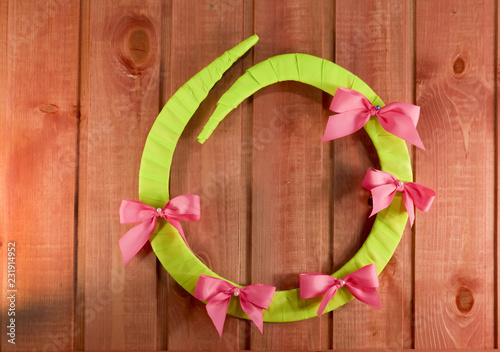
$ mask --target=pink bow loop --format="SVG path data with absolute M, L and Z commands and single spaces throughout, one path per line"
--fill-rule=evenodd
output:
M 399 180 L 391 174 L 383 171 L 372 169 L 368 169 L 362 184 L 364 188 L 371 191 L 373 202 L 373 208 L 370 216 L 372 216 L 390 205 L 394 197 L 396 192 L 403 192 L 403 201 L 408 214 L 411 226 L 413 226 L 415 217 L 414 212 L 414 205 L 419 209 L 423 211 L 428 211 L 435 197 L 435 192 L 431 189 L 417 183 L 411 182 L 404 182 Z
M 300 274 L 300 297 L 304 299 L 324 295 L 318 309 L 318 316 L 323 313 L 328 303 L 335 295 L 338 289 L 345 286 L 355 298 L 365 303 L 378 309 L 381 309 L 380 299 L 376 289 L 379 285 L 375 264 L 370 264 L 352 273 L 347 275 L 341 280 L 325 274 Z
M 120 223 L 124 224 L 127 223 L 133 223 L 150 219 L 156 216 L 157 212 L 154 208 L 143 203 L 137 201 L 127 200 L 122 200 L 120 208 Z
M 419 119 L 420 107 L 414 105 L 401 102 L 390 103 L 383 107 L 375 106 L 363 95 L 355 90 L 339 87 L 333 98 L 329 109 L 339 114 L 330 116 L 327 125 L 323 139 L 323 142 L 343 137 L 359 130 L 368 122 L 371 116 L 377 116 L 378 120 L 383 128 L 390 133 L 400 138 L 405 140 L 418 147 L 425 150 L 416 128 Z
M 162 208 L 154 208 L 138 201 L 127 200 L 123 200 L 120 207 L 120 223 L 132 223 L 142 221 L 142 223 L 135 226 L 126 233 L 119 241 L 119 243 L 125 265 L 134 257 L 145 244 L 153 233 L 156 227 L 158 217 L 162 217 L 170 223 L 178 231 L 185 242 L 187 242 L 179 220 L 188 221 L 195 221 L 200 219 L 200 198 L 196 195 L 192 195 L 188 194 L 179 196 L 172 199 Z
M 242 309 L 258 327 L 262 334 L 263 328 L 263 310 L 268 308 L 275 292 L 276 288 L 272 286 L 257 284 L 247 286 L 240 288 L 220 279 L 205 275 L 201 275 L 197 283 L 195 290 L 194 297 L 198 299 L 207 301 L 206 307 L 207 312 L 214 324 L 220 336 L 222 336 L 223 328 L 230 300 L 232 296 L 239 297 L 239 301 Z

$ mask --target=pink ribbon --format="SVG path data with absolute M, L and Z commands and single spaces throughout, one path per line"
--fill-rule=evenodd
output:
M 220 336 L 222 336 L 223 327 L 231 297 L 234 296 L 239 297 L 239 301 L 242 309 L 258 327 L 262 334 L 263 328 L 263 309 L 267 309 L 273 297 L 276 287 L 259 284 L 249 285 L 241 289 L 223 280 L 209 276 L 201 275 L 197 283 L 195 290 L 194 297 L 201 300 L 208 301 L 206 305 L 206 309 L 216 328 Z
M 339 87 L 336 92 L 329 109 L 339 114 L 330 116 L 327 125 L 323 139 L 323 142 L 343 137 L 359 130 L 368 122 L 371 116 L 377 116 L 379 122 L 384 129 L 394 135 L 409 142 L 418 147 L 425 150 L 416 128 L 419 119 L 420 107 L 414 105 L 401 102 L 390 103 L 383 107 L 375 106 L 362 94 L 354 90 Z
M 326 274 L 300 274 L 300 297 L 304 299 L 324 295 L 318 310 L 318 316 L 323 313 L 328 303 L 335 295 L 338 289 L 345 286 L 354 297 L 363 302 L 378 309 L 381 309 L 380 299 L 376 289 L 379 285 L 377 273 L 375 264 L 370 264 L 354 272 L 347 275 L 342 279 L 338 279 Z
M 128 231 L 119 241 L 125 266 L 135 255 L 136 255 L 149 239 L 156 227 L 158 217 L 164 218 L 178 231 L 186 243 L 187 242 L 179 220 L 188 221 L 197 221 L 200 217 L 200 196 L 188 194 L 179 196 L 172 199 L 162 208 L 154 208 L 138 201 L 127 200 L 123 200 L 120 207 L 120 223 L 133 223 L 143 221 L 142 223 L 137 225 Z
M 391 174 L 383 171 L 372 169 L 368 169 L 362 184 L 364 188 L 371 191 L 373 202 L 373 208 L 370 217 L 390 205 L 395 195 L 396 191 L 403 193 L 403 198 L 404 204 L 409 216 L 411 226 L 413 226 L 415 216 L 414 213 L 414 205 L 419 209 L 423 211 L 428 211 L 435 197 L 435 192 L 431 189 L 414 182 L 404 182 L 399 180 Z

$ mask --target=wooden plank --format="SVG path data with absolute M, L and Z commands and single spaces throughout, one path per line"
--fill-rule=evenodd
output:
M 74 258 L 74 201 L 75 197 L 78 111 L 78 66 L 79 2 L 35 1 L 28 2 L 2 1 L 0 5 L 1 20 L 0 31 L 0 76 L 0 115 L 1 146 L 0 151 L 0 204 L 1 213 L 2 277 L 6 278 L 8 268 L 7 253 L 15 247 L 15 282 L 2 279 L 1 326 L 1 349 L 5 351 L 42 349 L 49 350 L 72 348 L 72 331 L 74 300 L 73 262 Z M 15 336 L 7 336 L 11 322 L 15 327 Z
M 248 201 L 245 191 L 246 176 L 242 171 L 242 121 L 248 118 L 242 107 L 236 109 L 203 146 L 198 143 L 196 138 L 213 110 L 218 99 L 244 71 L 244 66 L 249 67 L 248 59 L 245 65 L 240 60 L 228 70 L 194 115 L 181 137 L 175 152 L 172 167 L 171 196 L 190 193 L 200 195 L 202 206 L 201 219 L 195 223 L 182 223 L 189 245 L 213 271 L 232 281 L 245 284 L 247 280 L 246 209 Z M 163 69 L 168 74 L 163 93 L 164 103 L 184 82 L 226 51 L 252 34 L 245 31 L 245 11 L 249 2 L 191 0 L 173 2 L 170 15 L 172 23 L 163 35 L 170 38 L 170 56 Z M 169 278 L 168 287 L 168 305 L 165 317 L 168 330 L 168 349 L 208 349 L 223 350 L 244 349 L 246 345 L 246 321 L 231 317 L 226 318 L 223 337 L 220 338 L 207 313 L 204 304 L 187 293 L 173 280 Z
M 369 352 L 406 352 L 415 351 L 415 349 L 406 349 L 388 348 L 386 349 L 370 349 Z M 457 349 L 446 349 L 446 352 L 460 352 L 469 351 L 471 350 Z M 436 349 L 418 349 L 419 352 L 436 352 Z M 498 352 L 498 349 L 481 349 L 481 352 Z M 292 349 L 280 349 L 279 352 L 295 352 L 298 350 Z M 352 349 L 344 350 L 346 349 L 335 349 L 334 352 L 352 352 Z M 187 352 L 193 350 L 168 350 L 174 352 Z M 315 350 L 315 352 L 324 352 L 333 351 L 330 349 L 326 349 L 322 350 Z M 274 352 L 277 350 L 260 350 L 263 352 Z M 215 352 L 219 350 L 204 350 L 204 352 Z M 158 350 L 154 350 L 146 351 L 142 350 L 141 352 L 152 352 Z M 233 350 L 236 351 L 249 351 L 245 349 L 246 350 Z M 359 351 L 367 351 L 363 349 Z M 85 351 L 88 352 L 95 352 L 93 351 Z
M 413 102 L 413 20 L 414 14 L 412 1 L 342 1 L 337 1 L 336 14 L 336 63 L 354 73 L 367 83 L 387 103 L 393 101 Z M 355 301 L 335 311 L 333 315 L 333 348 L 346 349 L 369 348 L 408 348 L 412 347 L 411 326 L 412 263 L 412 234 L 408 227 L 397 250 L 380 277 L 381 286 L 379 292 L 382 303 L 382 312 Z M 370 195 L 361 185 L 367 169 L 371 167 L 380 168 L 378 158 L 368 135 L 360 132 L 334 141 L 334 248 L 334 268 L 338 269 L 357 252 L 371 230 L 374 218 L 368 219 L 371 210 L 367 202 Z
M 159 89 L 160 97 L 160 111 L 165 103 L 164 99 L 165 93 L 172 94 L 169 90 L 170 84 L 170 69 L 171 46 L 170 33 L 172 26 L 172 2 L 167 2 L 162 7 L 162 23 L 161 42 L 160 65 L 160 85 Z M 160 351 L 168 349 L 168 317 L 166 313 L 168 308 L 168 274 L 163 268 L 160 262 L 157 260 L 157 321 L 156 350 Z
M 320 143 L 328 115 L 324 108 L 326 104 L 323 93 L 315 88 L 294 82 L 288 82 L 272 86 L 257 93 L 254 98 L 252 134 L 252 182 L 251 282 L 272 285 L 282 290 L 298 287 L 300 273 L 313 272 L 331 272 L 330 210 L 331 180 L 329 176 L 330 164 L 329 145 Z M 262 38 L 254 52 L 254 64 L 276 55 L 293 52 L 302 52 L 329 59 L 333 59 L 333 1 L 259 1 L 254 4 L 254 30 Z M 265 324 L 263 336 L 253 324 L 251 349 L 324 349 L 330 347 L 329 326 L 330 318 L 327 314 L 319 318 L 292 323 L 274 324 Z
M 500 316 L 500 273 L 498 259 L 498 253 L 500 253 L 500 240 L 498 232 L 500 215 L 500 190 L 498 186 L 498 178 L 500 174 L 500 163 L 498 160 L 500 153 L 500 141 L 498 137 L 500 134 L 499 114 L 500 94 L 497 83 L 496 90 L 496 104 L 494 112 L 495 112 L 496 130 L 496 148 L 495 152 L 496 158 L 495 160 L 496 164 L 496 171 L 494 184 L 496 188 L 496 212 L 494 215 L 496 219 L 494 231 L 496 232 L 495 240 L 496 240 L 495 256 L 496 260 L 495 264 L 496 266 L 496 282 L 494 303 L 496 307 L 495 336 L 494 347 L 498 349 L 500 344 L 500 325 L 497 318 Z M 497 26 L 496 29 L 496 48 L 500 47 L 500 25 L 498 21 L 500 13 L 500 8 L 497 4 L 496 9 Z M 499 77 L 500 59 L 497 49 L 494 54 L 495 56 L 496 74 L 495 78 L 498 82 Z
M 7 121 L 7 92 L 9 91 L 8 82 L 8 57 L 7 53 L 8 21 L 8 0 L 0 0 L 0 77 L 3 77 L 0 81 L 0 123 L 2 127 L 0 130 L 0 141 L 6 141 L 6 134 L 8 130 L 5 126 L 5 121 Z M 6 212 L 2 211 L 0 213 L 0 241 L 5 244 L 5 237 L 3 234 L 7 234 L 6 221 Z M 0 252 L 0 258 L 1 262 L 0 267 L 2 269 L 0 273 L 0 286 L 3 291 L 4 279 L 4 263 L 7 259 L 7 255 L 3 248 Z M 8 152 L 8 143 L 0 143 L 0 167 L 4 168 L 4 161 Z M 0 173 L 0 196 L 5 200 L 3 187 L 5 183 L 3 173 Z M 0 334 L 0 347 L 2 342 L 4 334 L 2 329 L 2 334 Z M 4 305 L 0 303 L 0 308 L 4 310 Z M 1 318 L 0 321 L 3 327 L 4 322 Z
M 495 44 L 495 1 L 480 2 L 466 1 L 418 1 L 416 11 L 416 60 L 417 102 L 422 108 L 419 129 L 428 151 L 416 153 L 417 181 L 435 189 L 438 196 L 429 214 L 417 213 L 415 240 L 415 348 L 490 348 L 494 347 L 494 241 L 494 200 L 495 172 L 494 97 L 495 85 L 494 66 Z
M 409 349 L 385 348 L 383 349 L 371 349 L 368 351 L 375 352 L 406 352 L 415 351 L 415 349 Z M 446 352 L 463 352 L 469 350 L 459 349 L 446 349 Z M 436 349 L 418 349 L 419 352 L 436 352 Z M 498 352 L 498 349 L 481 349 L 481 352 Z M 292 349 L 280 349 L 279 352 L 295 352 L 298 350 Z M 346 349 L 335 349 L 334 352 L 352 352 L 352 349 L 344 350 Z M 172 352 L 184 352 L 191 351 L 193 350 L 169 350 Z M 327 349 L 323 350 L 315 350 L 315 352 L 323 352 L 332 351 L 332 349 Z M 263 352 L 272 352 L 277 350 L 260 350 Z M 218 350 L 204 350 L 204 352 L 214 352 Z M 247 350 L 234 350 L 237 351 L 249 351 Z M 362 349 L 358 351 L 367 351 Z M 88 352 L 94 352 L 92 351 L 85 351 Z M 147 352 L 146 350 L 141 352 Z
M 138 200 L 138 173 L 144 142 L 159 109 L 159 77 L 161 21 L 161 4 L 157 1 L 145 1 L 129 1 L 118 6 L 115 2 L 84 2 L 82 8 L 82 55 L 81 94 L 82 116 L 80 152 L 79 214 L 78 235 L 79 246 L 78 259 L 78 286 L 77 327 L 84 335 L 75 344 L 76 350 L 139 350 L 156 348 L 156 257 L 149 247 L 144 249 L 124 268 L 117 240 L 133 225 L 120 225 L 118 211 L 122 199 Z

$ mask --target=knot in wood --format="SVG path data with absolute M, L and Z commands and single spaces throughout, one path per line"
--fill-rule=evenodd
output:
M 466 313 L 470 312 L 473 307 L 474 303 L 474 299 L 473 294 L 471 290 L 465 287 L 459 287 L 456 296 L 456 303 L 458 310 L 462 313 Z
M 464 75 L 465 75 L 466 69 L 466 63 L 464 59 L 460 56 L 459 56 L 454 60 L 453 65 L 453 72 L 456 77 L 460 77 Z
M 148 33 L 142 28 L 137 28 L 130 33 L 128 37 L 128 47 L 130 56 L 133 62 L 138 66 L 145 62 L 148 56 L 150 49 L 150 41 Z
M 139 76 L 155 63 L 158 51 L 157 34 L 154 26 L 150 20 L 145 16 L 141 15 L 135 15 L 122 18 L 114 23 L 113 32 L 113 40 L 118 60 L 124 67 L 124 72 L 131 77 Z
M 48 114 L 57 112 L 59 109 L 59 107 L 57 105 L 53 104 L 45 104 L 41 106 L 40 105 L 39 109 L 41 112 L 46 113 Z

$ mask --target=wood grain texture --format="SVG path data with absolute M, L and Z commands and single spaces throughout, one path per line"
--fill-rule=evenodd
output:
M 30 1 L 0 0 L 0 275 L 2 294 L 0 306 L 0 350 L 36 351 L 171 350 L 325 350 L 378 349 L 382 350 L 487 349 L 498 347 L 499 326 L 498 207 L 499 144 L 498 95 L 499 0 L 311 0 L 222 0 Z M 333 272 L 358 250 L 371 228 L 367 192 L 359 186 L 367 168 L 379 165 L 369 138 L 362 132 L 324 145 L 320 142 L 329 113 L 330 96 L 300 83 L 282 83 L 263 89 L 231 113 L 202 147 L 195 140 L 218 99 L 247 68 L 278 53 L 304 52 L 332 60 L 365 80 L 385 101 L 416 102 L 422 109 L 418 130 L 428 151 L 411 150 L 416 181 L 437 190 L 437 197 L 429 213 L 416 212 L 417 219 L 413 231 L 408 227 L 392 260 L 381 275 L 382 312 L 355 301 L 321 318 L 286 324 L 265 323 L 262 336 L 251 322 L 228 317 L 220 339 L 202 304 L 182 290 L 157 261 L 148 245 L 124 268 L 117 240 L 133 225 L 120 225 L 118 214 L 120 199 L 138 199 L 138 171 L 145 139 L 161 107 L 177 88 L 222 53 L 255 32 L 261 38 L 253 50 L 230 69 L 201 106 L 181 138 L 172 167 L 171 196 L 192 192 L 202 196 L 202 220 L 183 224 L 190 245 L 212 270 L 241 284 L 262 283 L 285 289 L 297 287 L 299 272 Z M 7 343 L 7 248 L 10 241 L 17 242 L 16 346 Z
M 417 104 L 422 107 L 420 129 L 427 152 L 416 154 L 417 181 L 436 189 L 437 197 L 431 213 L 423 214 L 417 213 L 417 223 L 415 229 L 415 348 L 492 348 L 494 344 L 494 260 L 493 199 L 495 151 L 494 140 L 494 61 L 495 5 L 493 1 L 472 2 L 464 1 L 449 1 L 445 2 L 419 1 L 417 5 L 416 28 L 417 36 L 416 61 Z
M 16 278 L 15 287 L 9 286 L 6 280 L 2 280 L 1 325 L 2 339 L 1 350 L 69 349 L 72 345 L 72 331 L 74 300 L 73 265 L 74 255 L 74 211 L 77 132 L 79 3 L 56 1 L 49 3 L 44 1 L 20 2 L 3 2 L 0 6 L 2 13 L 0 60 L 2 66 L 0 83 L 2 95 L 0 126 L 2 133 L 0 156 L 0 192 L 2 260 L 2 273 L 8 273 L 6 254 L 10 243 L 15 243 L 16 263 Z M 9 343 L 6 333 L 11 318 L 15 319 L 16 345 Z M 12 295 L 14 295 L 15 316 L 8 316 L 8 311 Z
M 497 24 L 496 33 L 496 42 L 495 61 L 496 69 L 494 78 L 495 82 L 496 103 L 494 113 L 494 119 L 496 123 L 496 140 L 495 161 L 496 173 L 494 179 L 494 186 L 496 190 L 496 195 L 495 204 L 496 210 L 495 217 L 496 221 L 494 230 L 495 234 L 496 247 L 494 248 L 495 252 L 495 276 L 496 282 L 494 302 L 496 310 L 495 311 L 495 328 L 494 347 L 498 349 L 500 345 L 500 326 L 499 322 L 500 310 L 500 275 L 498 255 L 500 252 L 499 223 L 500 211 L 500 191 L 499 186 L 500 164 L 498 160 L 500 153 L 500 139 L 497 137 L 500 136 L 500 125 L 498 121 L 500 101 L 500 90 L 498 89 L 500 77 L 500 61 L 498 51 L 499 46 L 500 48 L 500 24 L 498 21 L 500 14 L 500 8 L 497 0 L 496 11 Z
M 357 1 L 336 1 L 336 63 L 352 72 L 364 81 L 387 103 L 394 101 L 413 102 L 413 7 L 411 1 Z M 382 303 L 382 312 L 356 301 L 350 303 L 334 312 L 333 317 L 333 348 L 349 349 L 360 348 L 410 348 L 412 343 L 411 336 L 412 234 L 408 227 L 399 246 L 391 260 L 380 276 L 380 285 L 379 292 Z M 333 257 L 335 270 L 339 268 L 356 253 L 370 232 L 374 218 L 367 218 L 371 211 L 367 201 L 370 195 L 361 185 L 367 169 L 371 167 L 381 169 L 374 147 L 366 133 L 361 131 L 333 142 L 335 167 L 333 176 L 334 184 L 334 246 Z
M 244 71 L 241 59 L 227 71 L 190 121 L 181 137 L 175 152 L 172 166 L 171 197 L 183 194 L 197 194 L 201 197 L 202 209 L 201 219 L 195 223 L 183 223 L 184 231 L 192 249 L 211 270 L 234 282 L 247 283 L 246 269 L 247 255 L 245 220 L 247 216 L 245 209 L 248 202 L 244 192 L 246 178 L 242 171 L 242 120 L 246 118 L 241 107 L 235 111 L 204 145 L 199 144 L 196 138 L 213 110 L 218 99 Z M 244 32 L 244 3 L 231 1 L 192 1 L 174 2 L 171 10 L 172 24 L 167 30 L 170 37 L 170 57 L 164 70 L 170 75 L 165 82 L 163 98 L 165 102 L 181 85 L 207 65 L 251 34 Z M 207 313 L 204 304 L 183 290 L 175 281 L 170 279 L 168 286 L 168 305 L 164 316 L 167 320 L 169 349 L 212 349 L 221 350 L 244 349 L 247 340 L 246 333 L 248 322 L 231 317 L 226 318 L 223 337 L 220 338 Z
M 161 42 L 160 59 L 159 87 L 160 101 L 159 111 L 163 108 L 166 93 L 170 96 L 174 92 L 170 92 L 170 73 L 171 43 L 170 36 L 172 25 L 172 10 L 173 6 L 172 2 L 168 2 L 162 6 Z M 168 291 L 169 275 L 158 260 L 157 263 L 157 315 L 156 325 L 157 332 L 156 350 L 168 350 L 168 317 L 166 313 L 168 308 Z
M 6 135 L 8 130 L 6 127 L 7 123 L 7 106 L 8 104 L 7 93 L 9 89 L 8 84 L 8 34 L 8 0 L 0 0 L 0 44 L 1 48 L 0 53 L 0 77 L 3 77 L 0 81 L 0 127 L 0 141 L 7 141 Z M 0 268 L 2 268 L 0 275 L 0 286 L 3 296 L 4 290 L 4 264 L 7 259 L 7 252 L 4 245 L 6 241 L 7 226 L 6 219 L 7 213 L 2 209 L 6 204 L 2 201 L 0 211 Z M 8 143 L 0 143 L 0 169 L 3 170 L 5 169 L 4 165 L 9 149 Z M 0 193 L 1 199 L 5 199 L 5 177 L 3 172 L 0 172 Z M 3 328 L 0 337 L 0 349 L 4 335 Z M 3 302 L 0 306 L 2 310 L 6 308 Z M 4 325 L 4 319 L 0 319 L 0 324 Z
M 119 211 L 121 199 L 138 200 L 138 173 L 144 142 L 159 109 L 159 81 L 161 4 L 157 1 L 129 1 L 118 6 L 113 2 L 99 2 L 85 3 L 82 7 L 82 27 L 86 32 L 82 33 L 82 76 L 81 91 L 82 119 L 80 145 L 79 221 L 78 232 L 79 249 L 78 256 L 78 324 L 85 337 L 75 345 L 75 349 L 96 350 L 139 350 L 156 348 L 156 261 L 154 253 L 147 246 L 124 268 L 117 240 L 133 225 L 119 225 Z
M 254 98 L 252 132 L 252 181 L 251 282 L 276 286 L 279 291 L 298 287 L 299 273 L 331 271 L 330 250 L 330 203 L 331 187 L 329 146 L 321 141 L 327 117 L 324 112 L 323 93 L 315 88 L 295 82 L 285 82 L 264 89 L 256 93 Z M 254 52 L 254 64 L 276 55 L 293 52 L 302 52 L 332 60 L 333 48 L 332 34 L 333 24 L 333 4 L 329 1 L 256 1 L 254 9 L 254 30 L 262 38 Z M 283 324 L 265 324 L 263 335 L 252 325 L 251 349 L 324 349 L 330 346 L 328 327 L 329 314 L 317 319 Z

